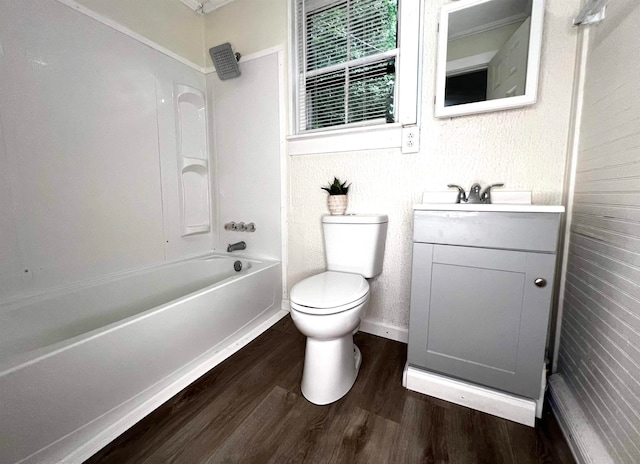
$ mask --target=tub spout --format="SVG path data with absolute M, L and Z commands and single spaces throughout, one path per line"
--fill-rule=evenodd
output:
M 228 245 L 227 252 L 231 252 L 239 250 L 243 250 L 246 249 L 246 243 L 243 241 L 241 241 L 236 243 Z

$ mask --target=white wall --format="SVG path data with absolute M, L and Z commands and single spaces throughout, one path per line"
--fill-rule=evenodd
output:
M 171 95 L 173 82 L 185 83 L 204 91 L 205 80 L 202 74 L 56 1 L 25 0 L 3 4 L 0 20 L 0 40 L 3 52 L 0 58 L 0 117 L 4 142 L 0 149 L 1 186 L 0 207 L 2 226 L 0 238 L 0 300 L 125 270 L 163 262 L 168 248 L 174 247 L 172 231 L 178 224 L 163 221 L 163 186 L 161 180 L 161 152 L 164 156 L 165 171 L 172 169 L 170 158 L 175 159 L 175 126 Z M 212 239 L 210 234 L 179 246 L 180 255 L 211 250 Z M 165 188 L 165 199 L 177 195 L 177 191 Z M 164 131 L 159 135 L 159 121 Z
M 207 66 L 213 66 L 208 50 L 212 47 L 226 42 L 230 42 L 235 52 L 247 55 L 273 47 L 286 45 L 288 29 L 287 16 L 287 0 L 235 0 L 205 15 L 205 27 L 204 44 Z
M 577 32 L 570 26 L 571 18 L 580 4 L 579 0 L 547 0 L 546 6 L 539 93 L 536 105 L 521 109 L 440 120 L 433 118 L 433 110 L 438 16 L 443 1 L 425 1 L 425 29 L 422 86 L 422 109 L 421 150 L 418 154 L 403 155 L 397 150 L 389 150 L 298 156 L 290 158 L 289 267 L 289 286 L 324 268 L 320 217 L 327 212 L 325 193 L 319 188 L 335 175 L 354 183 L 350 192 L 350 212 L 376 212 L 388 214 L 390 219 L 383 273 L 372 286 L 372 300 L 366 317 L 371 322 L 407 329 L 409 313 L 412 221 L 412 205 L 420 201 L 422 190 L 446 190 L 447 183 L 456 183 L 467 187 L 476 181 L 483 183 L 504 182 L 508 190 L 529 190 L 533 192 L 533 202 L 540 204 L 557 204 L 561 203 L 570 114 Z
M 227 244 L 245 241 L 247 245 L 246 250 L 233 252 L 234 256 L 281 260 L 282 256 L 281 225 L 281 150 L 283 130 L 281 122 L 280 103 L 283 96 L 280 87 L 283 62 L 276 51 L 265 56 L 244 60 L 240 63 L 241 77 L 221 81 L 214 72 L 207 76 L 207 86 L 212 100 L 216 166 L 217 218 L 219 226 L 218 252 L 226 252 Z M 230 222 L 255 222 L 256 231 L 252 233 L 226 230 L 222 226 Z
M 558 370 L 583 411 L 589 426 L 598 433 L 615 462 L 640 463 L 640 79 L 640 4 L 635 0 L 620 0 L 609 4 L 605 21 L 599 25 L 588 27 L 588 48 L 573 210 L 558 364 Z
M 447 45 L 447 61 L 455 60 L 483 53 L 499 50 L 522 24 L 522 22 L 520 22 L 485 31 L 449 41 Z
M 201 67 L 206 65 L 203 45 L 204 19 L 178 0 L 75 0 L 78 3 L 101 15 L 110 19 L 150 40 Z M 60 0 L 71 4 L 74 0 Z
M 418 201 L 423 190 L 442 190 L 451 182 L 469 185 L 474 181 L 489 182 L 504 181 L 511 190 L 533 190 L 534 202 L 546 204 L 559 203 L 561 198 L 577 32 L 570 27 L 570 19 L 580 1 L 549 0 L 546 7 L 539 100 L 536 105 L 522 109 L 443 120 L 434 120 L 432 111 L 438 14 L 443 1 L 434 2 L 425 2 L 425 26 L 423 76 L 421 150 L 419 154 L 403 155 L 395 150 L 296 156 L 289 158 L 289 201 L 288 230 L 289 262 L 288 273 L 290 286 L 324 267 L 320 222 L 320 216 L 326 212 L 326 197 L 319 187 L 336 174 L 353 182 L 350 198 L 352 212 L 378 212 L 390 214 L 390 222 L 384 271 L 373 286 L 373 300 L 367 317 L 372 321 L 403 328 L 407 327 L 408 319 L 411 236 L 411 205 Z M 237 0 L 206 16 L 206 48 L 228 39 L 237 50 L 245 54 L 273 45 L 285 43 L 287 35 L 287 0 L 260 1 Z M 156 242 L 162 235 L 154 231 L 156 239 L 145 233 L 143 242 L 130 246 L 157 247 L 150 257 L 136 262 L 150 262 L 163 258 Z M 142 63 L 127 64 L 128 74 L 144 76 L 145 67 Z M 131 161 L 142 155 L 125 150 L 117 152 L 115 159 Z M 16 261 L 16 253 L 10 245 L 3 250 L 9 261 Z M 148 158 L 146 173 L 157 175 L 158 171 Z M 138 201 L 151 198 L 150 191 L 141 195 L 131 195 Z M 89 266 L 80 266 L 75 275 L 81 276 Z M 121 251 L 116 250 L 110 259 L 118 261 Z M 157 227 L 158 204 L 144 210 L 155 209 Z M 90 250 L 102 243 L 89 242 Z M 113 59 L 123 61 L 119 50 Z M 156 191 L 160 188 L 156 181 L 150 181 Z M 126 219 L 114 222 L 121 224 L 131 222 Z M 113 269 L 122 267 L 123 263 L 115 263 Z M 21 198 L 19 190 L 13 196 Z M 130 250 L 128 256 L 138 256 Z M 122 207 L 115 211 L 122 215 Z

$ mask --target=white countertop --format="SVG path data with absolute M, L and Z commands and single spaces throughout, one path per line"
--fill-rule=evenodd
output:
M 470 204 L 462 203 L 458 204 L 454 203 L 423 203 L 414 205 L 413 209 L 416 211 L 444 211 L 477 212 L 514 212 L 531 213 L 535 212 L 540 213 L 565 213 L 565 206 L 555 205 L 541 205 L 519 204 Z

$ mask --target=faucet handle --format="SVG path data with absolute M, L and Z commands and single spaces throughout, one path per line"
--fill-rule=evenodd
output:
M 481 195 L 481 201 L 487 204 L 491 204 L 491 189 L 494 187 L 503 187 L 505 183 L 495 183 L 497 184 L 492 184 L 487 187 L 486 188 Z
M 466 196 L 465 191 L 461 186 L 454 184 L 447 184 L 448 188 L 457 188 L 458 190 L 458 194 L 456 203 L 466 202 L 467 200 Z

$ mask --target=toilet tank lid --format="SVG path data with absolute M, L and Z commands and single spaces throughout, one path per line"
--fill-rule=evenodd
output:
M 323 223 L 346 224 L 371 224 L 388 223 L 388 216 L 380 214 L 349 214 L 347 215 L 325 215 L 321 218 Z

